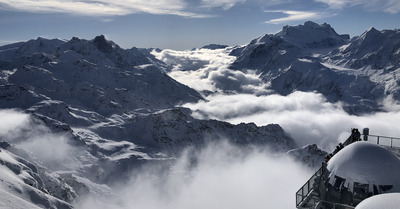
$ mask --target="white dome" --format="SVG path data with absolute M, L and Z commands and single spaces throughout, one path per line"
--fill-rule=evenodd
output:
M 398 209 L 400 205 L 400 193 L 391 193 L 387 194 L 383 194 L 370 197 L 361 202 L 355 209 Z
M 377 145 L 360 141 L 361 142 L 356 142 L 349 145 L 344 148 L 331 158 L 326 168 L 331 172 L 331 176 L 336 175 L 347 180 L 349 182 L 355 182 L 379 185 L 392 185 L 394 186 L 393 190 L 400 190 L 400 159 L 390 151 Z

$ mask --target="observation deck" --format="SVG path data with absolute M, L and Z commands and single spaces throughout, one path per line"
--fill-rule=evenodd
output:
M 354 209 L 359 202 L 368 197 L 386 190 L 382 190 L 383 187 L 379 186 L 379 192 L 378 190 L 378 186 L 374 185 L 373 192 L 368 193 L 367 196 L 360 196 L 359 189 L 368 191 L 368 184 L 363 184 L 363 188 L 356 182 L 352 184 L 350 191 L 344 186 L 346 180 L 335 175 L 330 181 L 328 176 L 329 170 L 327 170 L 327 163 L 323 163 L 322 165 L 300 189 L 296 193 L 296 208 L 301 209 Z M 360 135 L 360 139 L 367 142 L 378 145 L 388 150 L 394 154 L 400 157 L 400 138 L 396 137 L 392 137 L 375 135 L 370 135 L 368 129 L 364 129 L 362 134 Z M 349 196 L 352 204 L 344 204 L 334 200 L 340 199 L 341 200 L 346 199 L 347 196 L 347 202 Z M 326 196 L 325 190 L 330 195 L 336 195 L 335 198 L 321 198 Z M 325 182 L 333 181 L 334 177 L 336 181 L 332 186 Z M 343 143 L 347 146 L 354 142 L 348 142 L 350 138 Z M 339 149 L 335 150 L 334 154 L 339 153 L 343 147 Z M 342 181 L 337 181 L 338 179 L 342 179 Z M 347 186 L 350 187 L 348 182 Z

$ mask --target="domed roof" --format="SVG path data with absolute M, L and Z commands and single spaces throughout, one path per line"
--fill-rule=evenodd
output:
M 336 175 L 347 180 L 349 182 L 355 182 L 379 185 L 393 185 L 395 190 L 400 190 L 400 159 L 390 151 L 377 145 L 360 141 L 361 142 L 356 142 L 349 145 L 344 148 L 331 158 L 326 168 L 331 172 L 331 176 Z
M 379 208 L 386 209 L 398 209 L 400 204 L 400 193 L 391 193 L 387 194 L 383 194 L 374 196 L 366 199 L 359 204 L 355 209 L 375 209 Z

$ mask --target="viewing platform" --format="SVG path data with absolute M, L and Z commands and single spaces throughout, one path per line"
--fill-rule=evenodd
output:
M 392 161 L 394 165 L 398 165 L 400 173 L 400 160 L 396 157 L 390 155 L 400 155 L 400 138 L 396 137 L 373 135 L 369 135 L 369 129 L 364 129 L 363 134 L 359 134 L 359 139 L 355 141 L 350 136 L 343 144 L 340 144 L 327 160 L 330 160 L 321 166 L 311 177 L 296 193 L 296 208 L 301 209 L 354 209 L 357 204 L 368 197 L 378 194 L 390 192 L 394 185 L 400 184 L 397 180 L 387 183 L 375 185 L 368 182 L 377 182 L 374 180 L 356 178 L 363 175 L 356 172 L 368 172 L 366 171 L 358 171 L 364 169 L 352 169 L 352 167 L 357 167 L 362 164 L 366 167 L 371 167 L 369 172 L 373 173 L 377 179 L 382 179 L 382 171 L 375 171 L 372 164 L 377 162 L 370 162 L 368 158 L 374 159 L 382 157 L 385 162 Z M 356 152 L 362 149 L 356 147 L 364 147 L 364 152 L 366 148 L 372 149 L 372 153 L 363 153 L 356 159 L 350 162 L 347 158 L 338 164 L 338 160 L 341 156 L 334 158 L 337 154 L 347 147 L 349 147 L 343 154 L 356 158 L 359 153 L 348 153 L 351 151 Z M 336 172 L 338 166 L 346 167 L 344 171 Z M 363 143 L 352 145 L 358 141 L 364 141 Z M 359 158 L 363 161 L 364 157 L 366 162 L 358 162 Z M 344 166 L 345 164 L 351 164 L 351 168 Z M 377 170 L 381 169 L 392 169 L 391 168 L 377 168 Z M 329 164 L 332 159 L 336 161 Z M 347 180 L 345 175 L 350 175 Z M 376 154 L 380 156 L 370 156 Z M 336 163 L 336 165 L 331 165 L 332 163 Z M 369 146 L 367 142 L 371 144 Z M 372 146 L 372 144 L 377 144 Z M 358 181 L 357 183 L 354 179 Z

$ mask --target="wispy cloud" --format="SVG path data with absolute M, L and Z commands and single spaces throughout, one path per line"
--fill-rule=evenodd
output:
M 66 1 L 60 0 L 0 0 L 0 6 L 21 11 L 36 12 L 59 12 L 90 16 L 106 16 L 125 15 L 135 13 L 165 14 L 199 18 L 209 16 L 202 14 L 187 12 L 187 3 L 183 0 L 117 0 L 113 1 L 101 0 L 94 1 L 90 0 L 83 0 L 79 1 L 67 0 Z
M 302 11 L 284 10 L 268 10 L 264 12 L 271 13 L 282 13 L 288 16 L 280 18 L 279 18 L 266 21 L 265 23 L 274 24 L 280 24 L 290 22 L 292 21 L 309 20 L 320 18 L 322 17 L 322 13 L 311 11 Z
M 207 7 L 212 8 L 217 7 L 221 7 L 225 10 L 227 10 L 236 5 L 237 4 L 241 3 L 245 3 L 247 1 L 245 0 L 202 0 L 202 3 L 203 7 Z
M 0 122 L 0 140 L 11 143 L 29 152 L 37 159 L 47 167 L 51 169 L 64 167 L 63 169 L 76 167 L 78 163 L 74 158 L 82 154 L 82 150 L 70 144 L 71 140 L 70 136 L 68 134 L 54 133 L 37 119 L 36 119 L 25 113 L 16 110 L 4 109 L 0 109 L 0 118 L 2 119 Z
M 326 4 L 333 9 L 342 9 L 355 6 L 363 6 L 366 10 L 373 11 L 383 11 L 388 13 L 395 14 L 400 13 L 400 1 L 396 0 L 314 0 L 317 2 L 321 2 Z
M 0 111 L 0 118 L 2 118 L 2 120 L 0 120 L 0 137 L 6 137 L 16 134 L 13 132 L 18 132 L 21 126 L 28 124 L 29 120 L 29 116 L 23 113 L 10 109 L 3 109 L 1 110 Z

